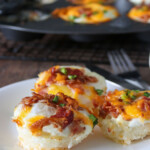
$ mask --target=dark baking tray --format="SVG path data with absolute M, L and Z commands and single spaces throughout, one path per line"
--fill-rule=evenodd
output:
M 106 34 L 118 34 L 133 33 L 137 33 L 146 31 L 150 31 L 150 24 L 147 24 L 138 22 L 131 20 L 127 17 L 127 12 L 129 11 L 132 6 L 133 5 L 127 1 L 129 0 L 116 0 L 116 1 L 113 5 L 117 8 L 120 14 L 120 17 L 112 21 L 96 25 L 88 25 L 72 24 L 68 22 L 62 20 L 58 18 L 58 19 L 52 17 L 44 21 L 34 22 L 27 22 L 23 24 L 19 23 L 15 24 L 10 24 L 2 23 L 0 20 L 0 28 L 2 28 L 2 30 L 6 29 L 18 31 L 23 31 L 35 33 L 40 33 L 59 34 L 82 34 L 82 35 L 86 34 L 91 35 L 91 34 L 95 35 Z M 52 4 L 48 5 L 43 5 L 41 9 L 42 10 L 46 11 L 51 12 L 56 8 L 63 7 L 71 5 L 70 3 L 65 1 L 66 0 L 58 0 L 58 1 Z

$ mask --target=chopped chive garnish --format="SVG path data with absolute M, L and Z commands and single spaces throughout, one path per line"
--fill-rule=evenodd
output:
M 95 15 L 99 13 L 96 11 L 92 13 L 94 14 L 92 15 Z
M 73 21 L 78 17 L 75 16 L 69 16 L 69 20 Z
M 146 92 L 145 91 L 144 96 L 149 97 L 150 97 L 150 93 Z
M 103 90 L 99 89 L 96 89 L 97 94 L 101 96 L 103 94 Z
M 58 103 L 59 99 L 59 97 L 57 96 L 55 96 L 52 101 L 52 102 L 57 103 Z
M 103 10 L 104 14 L 105 13 L 109 12 L 107 10 Z
M 136 97 L 137 96 L 133 95 L 129 97 L 133 100 L 137 99 L 136 98 Z
M 141 91 L 139 90 L 131 90 L 137 93 Z
M 64 107 L 66 105 L 62 103 L 61 102 L 60 107 Z
M 68 75 L 68 79 L 72 80 L 73 79 L 77 78 L 77 75 Z
M 89 117 L 90 121 L 91 119 L 93 123 L 93 128 L 97 123 L 98 125 L 98 119 L 92 114 L 90 114 Z
M 126 93 L 125 93 L 121 95 L 121 98 L 125 104 L 129 104 L 131 103 L 127 101 L 128 97 Z
M 86 17 L 87 15 L 86 14 L 82 14 L 81 17 Z
M 125 93 L 121 95 L 121 99 L 124 101 L 128 98 L 127 93 L 126 95 Z
M 129 90 L 128 91 L 127 89 L 126 94 L 128 97 L 131 92 L 130 90 Z
M 67 73 L 67 69 L 66 68 L 62 68 L 61 67 L 60 72 L 66 75 Z

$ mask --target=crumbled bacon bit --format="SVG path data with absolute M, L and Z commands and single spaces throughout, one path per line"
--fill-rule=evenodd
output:
M 42 119 L 41 119 L 32 124 L 29 128 L 30 129 L 32 133 L 34 133 L 38 131 L 42 131 L 40 130 L 45 126 L 50 124 L 51 122 L 52 121 L 48 118 L 44 118 Z
M 72 123 L 72 125 L 70 127 L 72 135 L 78 134 L 82 133 L 85 129 L 86 128 L 81 126 L 82 121 L 80 120 L 74 120 Z
M 53 126 L 58 128 L 59 126 L 61 131 L 67 127 L 67 126 L 73 122 L 74 116 L 73 112 L 70 110 L 68 110 L 64 108 L 58 108 L 57 113 L 49 118 L 44 118 L 40 120 L 37 121 L 30 126 L 29 129 L 34 133 L 38 131 L 42 131 L 40 130 L 45 126 L 50 125 L 52 122 L 53 124 L 55 125 Z
M 146 22 L 150 19 L 150 15 L 149 14 L 145 14 L 141 16 L 141 19 L 145 22 Z
M 110 128 L 106 129 L 109 131 L 107 132 L 111 132 L 111 129 Z
M 67 110 L 64 108 L 58 108 L 56 115 L 51 116 L 50 119 L 56 122 L 56 124 L 59 124 L 60 125 L 62 129 L 67 128 L 65 127 L 72 123 L 73 119 L 74 119 L 74 115 L 72 111 L 71 110 Z
M 114 107 L 116 106 L 113 106 L 110 102 L 106 101 L 105 101 L 103 105 L 102 105 L 100 110 L 99 115 L 104 118 L 106 117 L 106 115 L 110 114 L 114 117 L 117 118 L 119 114 L 118 110 Z
M 81 15 L 84 14 L 89 17 L 93 14 L 92 9 L 90 8 L 81 8 L 80 7 L 79 12 Z
M 148 101 L 143 101 L 140 106 L 140 109 L 144 112 L 150 111 L 150 102 Z

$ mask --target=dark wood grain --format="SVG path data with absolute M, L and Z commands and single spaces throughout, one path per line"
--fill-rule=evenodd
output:
M 47 69 L 56 64 L 48 62 L 30 61 L 22 61 L 4 60 L 0 60 L 0 87 L 2 87 L 9 84 L 19 81 L 32 78 L 37 77 L 38 73 Z M 150 69 L 147 67 L 141 67 L 139 68 L 138 68 L 144 80 L 148 82 L 150 85 Z M 99 65 L 100 67 L 105 69 L 109 71 L 112 71 L 110 66 L 108 65 Z M 83 64 L 77 64 L 63 63 L 59 63 L 59 65 L 64 65 L 68 64 L 73 65 L 82 65 L 83 67 Z

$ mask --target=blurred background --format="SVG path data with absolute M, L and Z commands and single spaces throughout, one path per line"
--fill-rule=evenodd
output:
M 129 78 L 137 81 L 143 86 L 142 80 L 147 84 L 150 84 L 149 56 L 150 46 L 150 24 L 148 23 L 138 22 L 131 19 L 126 14 L 136 5 L 126 0 L 117 0 L 108 5 L 114 6 L 118 11 L 120 15 L 115 19 L 108 22 L 97 24 L 87 24 L 89 23 L 79 24 L 65 21 L 60 18 L 55 18 L 50 14 L 57 8 L 72 6 L 76 6 L 64 0 L 51 1 L 53 0 L 41 1 L 35 0 L 31 1 L 25 0 L 2 0 L 0 3 L 0 87 L 22 80 L 37 77 L 37 74 L 42 71 L 49 68 L 53 65 L 79 65 L 84 66 L 87 64 L 93 64 L 117 76 L 120 76 L 125 79 Z M 150 10 L 146 10 L 150 13 Z

